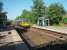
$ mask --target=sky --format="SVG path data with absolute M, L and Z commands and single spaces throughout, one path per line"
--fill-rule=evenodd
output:
M 30 11 L 33 4 L 32 0 L 2 0 L 2 1 L 4 4 L 4 11 L 8 12 L 7 15 L 8 19 L 14 20 L 17 16 L 21 15 L 22 11 L 25 9 L 29 11 Z M 48 6 L 52 3 L 56 2 L 61 3 L 64 7 L 66 11 L 67 9 L 67 0 L 43 0 L 46 6 Z

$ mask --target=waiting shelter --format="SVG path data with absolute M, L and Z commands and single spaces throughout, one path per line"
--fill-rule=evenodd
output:
M 37 23 L 39 26 L 48 26 L 49 24 L 49 19 L 45 19 L 44 17 L 39 17 Z

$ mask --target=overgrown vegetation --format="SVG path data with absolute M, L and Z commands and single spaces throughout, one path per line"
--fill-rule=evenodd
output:
M 48 17 L 50 21 L 50 22 L 51 25 L 56 24 L 60 24 L 58 23 L 62 22 L 63 18 L 63 16 L 65 13 L 65 11 L 63 5 L 58 3 L 54 3 L 48 6 Z
M 50 22 L 49 21 L 50 25 L 57 24 L 58 24 L 63 21 L 63 15 L 65 15 L 65 13 L 66 13 L 62 4 L 58 3 L 54 3 L 50 4 L 47 8 L 46 6 L 43 1 L 44 0 L 33 0 L 33 4 L 32 9 L 31 11 L 23 10 L 22 14 L 15 19 L 26 18 L 32 23 L 35 23 L 36 25 L 38 17 L 42 17 L 42 16 L 46 18 L 45 14 L 46 16 L 47 14 L 47 18 L 48 18 Z M 47 10 L 47 11 L 46 12 L 46 10 Z

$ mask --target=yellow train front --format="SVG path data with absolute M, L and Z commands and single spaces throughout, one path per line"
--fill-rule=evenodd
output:
M 30 24 L 29 23 L 25 21 L 26 22 L 21 22 L 18 24 L 22 27 L 26 28 L 30 28 Z
M 16 21 L 16 25 L 18 26 L 17 29 L 20 29 L 22 31 L 26 31 L 30 28 L 30 24 L 27 19 L 23 18 L 24 19 L 20 19 Z

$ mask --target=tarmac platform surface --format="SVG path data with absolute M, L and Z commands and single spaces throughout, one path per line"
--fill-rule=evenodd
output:
M 67 34 L 67 27 L 62 28 L 61 26 L 61 28 L 57 28 L 49 26 L 40 26 L 34 25 L 31 27 L 39 28 L 40 29 L 44 29 L 52 31 L 61 33 L 66 34 Z
M 27 46 L 26 45 L 20 37 L 18 33 L 17 34 L 16 30 L 12 30 L 8 31 L 0 32 L 0 50 L 28 50 Z M 10 33 L 8 35 L 8 32 L 12 32 Z

